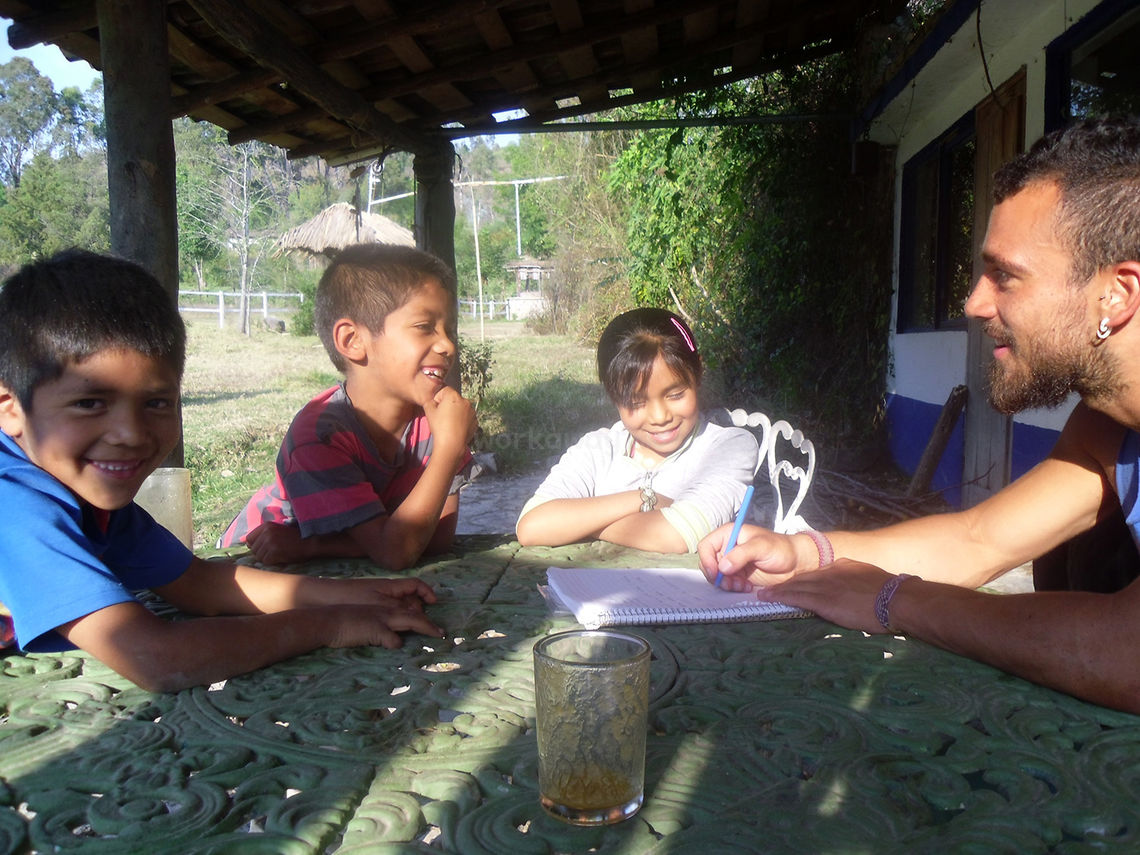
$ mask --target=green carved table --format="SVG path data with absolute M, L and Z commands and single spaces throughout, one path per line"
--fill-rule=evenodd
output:
M 0 660 L 0 853 L 462 853 L 734 853 L 1041 852 L 1140 851 L 1140 719 L 1080 702 L 914 641 L 845 631 L 817 619 L 640 629 L 654 647 L 646 804 L 636 817 L 617 826 L 584 830 L 546 817 L 537 800 L 531 650 L 535 638 L 573 623 L 549 613 L 536 589 L 547 566 L 661 564 L 664 559 L 597 544 L 555 549 L 523 549 L 499 538 L 465 538 L 455 553 L 416 571 L 442 594 L 432 614 L 449 629 L 447 641 L 410 637 L 402 650 L 321 651 L 216 686 L 161 696 L 143 692 L 83 655 L 8 656 Z M 305 572 L 364 574 L 371 570 L 363 561 L 306 566 Z

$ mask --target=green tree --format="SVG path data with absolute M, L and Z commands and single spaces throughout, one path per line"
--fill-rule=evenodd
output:
M 24 263 L 72 246 L 79 246 L 97 251 L 109 251 L 110 241 L 105 158 L 99 153 L 53 159 L 47 152 L 40 152 L 25 166 L 20 186 L 8 188 L 0 208 L 0 258 L 16 263 Z
M 249 333 L 249 296 L 253 288 L 256 270 L 287 218 L 286 211 L 292 178 L 281 151 L 255 141 L 231 147 L 226 141 L 222 130 L 210 125 L 182 122 L 176 130 L 175 139 L 179 155 L 177 178 L 179 201 L 180 252 L 193 269 L 200 287 L 207 288 L 207 268 L 239 293 L 239 316 L 242 332 Z
M 65 87 L 56 98 L 56 120 L 52 129 L 52 144 L 55 151 L 62 156 L 77 156 L 92 148 L 105 149 L 105 120 L 103 108 L 103 88 L 101 78 L 92 83 L 86 93 L 75 87 Z
M 628 257 L 625 240 L 628 205 L 622 195 L 607 191 L 607 173 L 632 136 L 628 131 L 526 135 L 506 150 L 514 175 L 521 177 L 566 176 L 561 180 L 528 185 L 520 196 L 523 215 L 525 251 L 551 261 L 554 275 L 541 283 L 547 309 L 531 325 L 539 331 L 575 332 L 591 346 L 610 317 L 631 305 L 625 270 Z
M 632 291 L 637 301 L 681 309 L 694 319 L 706 359 L 725 377 L 727 399 L 759 407 L 767 404 L 811 428 L 861 436 L 874 428 L 881 413 L 890 291 L 890 183 L 865 180 L 850 173 L 850 142 L 847 122 L 818 121 L 645 133 L 636 138 L 620 156 L 612 173 L 611 190 L 630 204 L 627 235 Z M 854 83 L 847 57 L 835 57 L 780 74 L 681 100 L 670 108 L 678 115 L 788 113 L 836 114 L 849 104 Z
M 18 187 L 25 162 L 36 152 L 49 147 L 51 127 L 56 117 L 56 96 L 50 80 L 39 73 L 33 63 L 24 57 L 16 57 L 0 66 L 0 181 L 9 186 Z

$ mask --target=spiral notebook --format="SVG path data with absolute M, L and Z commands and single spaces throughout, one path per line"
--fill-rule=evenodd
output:
M 811 612 L 783 604 L 757 600 L 754 593 L 730 593 L 710 585 L 700 570 L 687 568 L 567 568 L 549 567 L 547 573 L 548 590 L 587 628 L 616 625 L 702 623 L 765 620 L 811 616 Z

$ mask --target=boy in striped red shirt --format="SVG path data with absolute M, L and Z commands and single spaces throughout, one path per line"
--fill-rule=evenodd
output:
M 476 426 L 474 406 L 444 382 L 456 360 L 455 276 L 440 260 L 418 249 L 382 244 L 349 246 L 334 259 L 318 285 L 313 321 L 332 362 L 345 375 L 342 383 L 319 394 L 299 412 L 286 434 L 277 461 L 275 482 L 257 492 L 218 542 L 223 548 L 244 542 L 261 563 L 291 563 L 319 557 L 367 557 L 386 569 L 399 570 L 414 564 L 424 552 L 445 551 L 452 544 L 458 512 L 458 487 L 471 458 L 468 446 Z

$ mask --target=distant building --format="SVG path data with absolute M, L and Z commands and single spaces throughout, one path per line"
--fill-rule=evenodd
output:
M 514 275 L 516 286 L 516 295 L 509 298 L 511 318 L 526 318 L 541 312 L 545 304 L 545 298 L 543 294 L 542 282 L 550 278 L 554 268 L 551 262 L 526 256 L 521 256 L 507 263 L 503 266 Z

